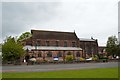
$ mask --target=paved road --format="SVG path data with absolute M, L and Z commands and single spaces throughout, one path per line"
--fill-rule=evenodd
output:
M 26 66 L 28 65 L 13 66 L 3 66 L 2 68 L 2 72 L 43 72 L 48 71 L 63 70 L 69 70 L 82 69 L 86 69 L 97 68 L 101 68 L 114 67 L 118 67 L 118 62 L 109 62 L 107 63 L 86 63 L 72 64 L 54 64 L 40 65 L 30 65 Z

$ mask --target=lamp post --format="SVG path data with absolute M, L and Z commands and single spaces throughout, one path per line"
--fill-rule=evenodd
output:
M 27 62 L 27 66 L 28 65 L 29 59 L 30 58 L 29 55 L 29 49 L 27 47 L 26 52 L 25 61 L 23 62 Z
M 119 36 L 120 32 L 118 32 L 118 36 L 119 44 L 120 46 L 120 34 Z
M 26 51 L 28 55 L 29 50 L 28 47 L 26 50 Z

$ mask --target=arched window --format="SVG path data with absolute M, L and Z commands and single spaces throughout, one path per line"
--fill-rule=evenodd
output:
M 47 57 L 52 57 L 52 52 L 49 51 L 47 54 Z
M 62 57 L 62 53 L 59 51 L 57 55 L 57 57 Z
M 64 47 L 67 47 L 67 42 L 65 40 L 64 45 Z
M 59 46 L 59 42 L 57 40 L 56 42 L 56 46 Z
M 38 57 L 42 57 L 41 52 L 39 52 L 38 55 Z
M 76 43 L 74 42 L 72 42 L 72 47 L 76 47 Z
M 76 57 L 80 57 L 80 53 L 78 51 L 76 54 Z
M 48 41 L 46 41 L 46 46 L 50 46 L 50 42 Z
M 40 46 L 41 45 L 41 41 L 37 41 L 37 46 Z

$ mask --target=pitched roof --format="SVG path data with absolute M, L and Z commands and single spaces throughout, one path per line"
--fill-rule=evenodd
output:
M 96 39 L 89 39 L 83 38 L 79 38 L 80 41 L 96 41 Z
M 56 31 L 52 31 L 38 30 L 31 30 L 33 40 L 34 39 L 52 39 L 65 40 L 74 40 L 78 39 L 78 38 L 75 33 L 76 32 L 64 32 Z

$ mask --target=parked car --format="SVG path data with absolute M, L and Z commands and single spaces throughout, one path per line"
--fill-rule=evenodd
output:
M 87 61 L 92 61 L 92 57 L 87 59 L 85 60 Z

